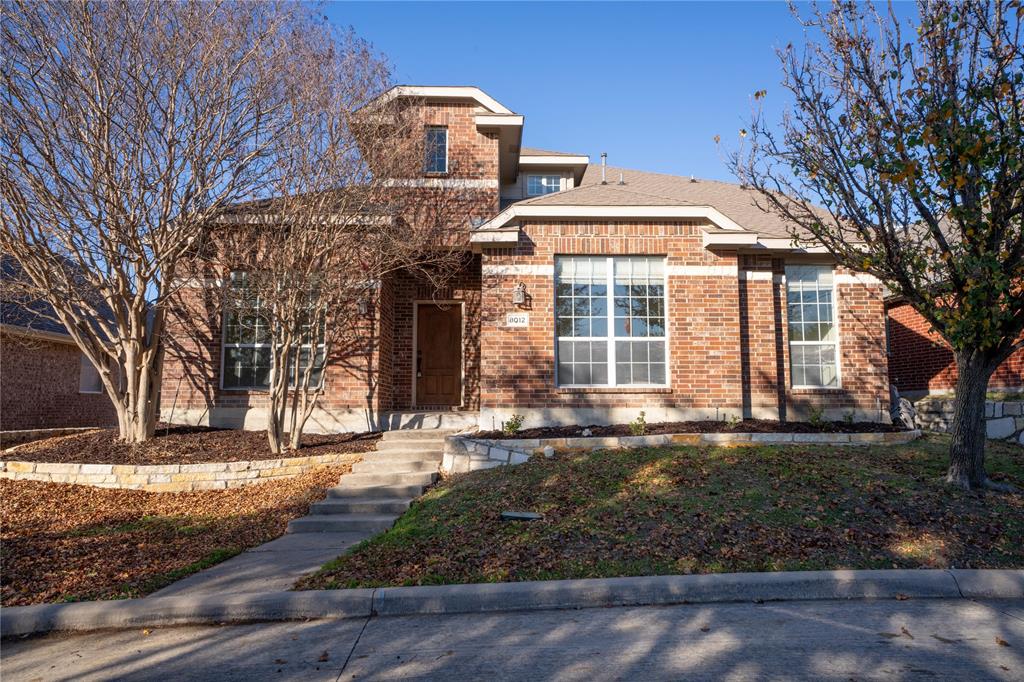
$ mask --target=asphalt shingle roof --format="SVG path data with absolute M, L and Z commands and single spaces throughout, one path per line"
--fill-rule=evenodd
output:
M 601 185 L 601 165 L 588 164 L 580 185 L 572 189 L 525 200 L 521 204 L 540 205 L 637 206 L 712 206 L 744 228 L 769 237 L 787 238 L 793 235 L 790 225 L 777 215 L 762 210 L 755 202 L 757 191 L 736 184 L 664 174 L 607 166 L 606 171 L 607 184 Z M 620 175 L 624 184 L 619 184 Z

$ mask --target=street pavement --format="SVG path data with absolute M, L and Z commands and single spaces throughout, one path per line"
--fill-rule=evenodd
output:
M 780 679 L 849 680 L 1024 680 L 1024 601 L 910 600 L 742 603 L 473 614 L 411 616 L 126 630 L 3 641 L 0 651 L 0 672 L 5 680 L 294 680 L 432 679 L 443 680 L 739 680 Z

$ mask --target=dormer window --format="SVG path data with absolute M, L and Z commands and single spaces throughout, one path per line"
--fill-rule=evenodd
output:
M 527 175 L 527 197 L 539 196 L 557 192 L 561 189 L 561 177 L 558 175 Z
M 448 128 L 440 126 L 427 126 L 425 133 L 425 172 L 431 174 L 442 174 L 448 172 Z

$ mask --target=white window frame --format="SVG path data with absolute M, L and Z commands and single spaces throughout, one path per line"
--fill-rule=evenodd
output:
M 528 197 L 543 196 L 561 191 L 562 187 L 562 176 L 557 174 L 545 173 L 531 173 L 526 176 L 526 196 Z M 540 179 L 542 186 L 546 186 L 543 181 L 545 179 L 549 179 L 553 178 L 556 180 L 557 188 L 552 191 L 546 192 L 530 192 L 530 181 L 535 178 Z
M 553 373 L 555 387 L 562 389 L 576 389 L 580 390 L 618 388 L 629 390 L 636 389 L 671 389 L 670 330 L 668 299 L 668 268 L 666 256 L 639 254 L 627 254 L 611 256 L 580 254 L 557 254 L 555 258 L 553 297 L 554 364 Z M 606 258 L 607 336 L 559 337 L 557 327 L 558 313 L 557 309 L 558 259 L 575 257 Z M 662 285 L 663 289 L 664 337 L 615 337 L 614 292 L 614 260 L 631 258 L 660 258 L 663 262 Z M 607 341 L 608 384 L 561 384 L 558 380 L 559 352 L 558 348 L 560 340 L 575 341 Z M 645 340 L 664 341 L 665 371 L 665 382 L 658 384 L 649 383 L 643 384 L 633 383 L 619 384 L 617 380 L 615 340 Z
M 826 268 L 830 270 L 832 275 L 831 300 L 833 325 L 835 333 L 833 339 L 836 376 L 836 384 L 831 386 L 793 383 L 792 356 L 791 348 L 795 345 L 808 346 L 824 346 L 830 343 L 826 341 L 808 341 L 804 340 L 796 341 L 792 339 L 789 330 L 789 308 L 788 297 L 790 282 L 790 277 L 787 269 L 785 280 L 786 292 L 786 321 L 785 330 L 787 342 L 788 368 L 790 375 L 790 388 L 800 390 L 813 390 L 836 391 L 842 389 L 842 366 L 840 351 L 841 346 L 838 298 L 837 275 L 834 267 L 830 265 L 817 263 L 790 263 L 786 267 L 805 267 Z
M 220 365 L 220 390 L 224 391 L 253 392 L 269 392 L 269 386 L 225 386 L 225 380 L 226 374 L 225 370 L 226 352 L 227 348 L 236 349 L 250 348 L 254 349 L 271 348 L 272 343 L 229 343 L 226 339 L 227 321 L 229 316 L 233 311 L 225 309 L 221 311 L 221 342 Z M 324 365 L 320 372 L 319 383 L 309 388 L 318 389 L 323 387 L 327 370 L 327 360 L 325 356 Z M 311 359 L 315 360 L 314 348 L 313 344 L 303 344 L 298 347 L 300 357 L 303 350 L 309 351 Z M 317 349 L 323 348 L 325 344 L 316 344 Z M 289 376 L 289 390 L 293 386 Z
M 438 125 L 427 125 L 424 129 L 424 138 L 426 142 L 431 130 L 442 130 L 444 133 L 444 148 L 445 154 L 443 170 L 435 170 L 427 168 L 425 163 L 424 173 L 428 175 L 439 175 L 448 174 L 450 165 L 449 160 L 449 131 L 448 126 Z M 433 160 L 432 154 L 429 160 Z
M 78 394 L 100 394 L 104 393 L 104 387 L 99 372 L 84 353 L 79 353 L 80 359 L 79 385 Z M 98 387 L 96 390 L 88 390 L 82 386 L 87 375 L 86 372 L 91 372 L 91 376 L 95 376 L 95 380 Z

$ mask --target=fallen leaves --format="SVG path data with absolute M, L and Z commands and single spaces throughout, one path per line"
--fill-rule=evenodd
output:
M 969 567 L 1024 567 L 1024 549 L 1018 541 L 1024 529 L 1024 497 L 963 494 L 944 485 L 939 477 L 948 456 L 948 438 L 928 437 L 903 446 L 843 447 L 796 446 L 737 449 L 698 447 L 558 453 L 554 459 L 451 477 L 416 502 L 391 530 L 354 549 L 299 585 L 303 588 L 407 585 L 668 574 L 859 568 Z M 990 471 L 1024 485 L 1024 450 L 992 442 L 988 454 Z M 511 508 L 543 513 L 545 519 L 528 524 L 501 524 L 499 511 Z
M 159 425 L 153 439 L 140 444 L 127 444 L 118 441 L 116 429 L 106 429 L 36 441 L 4 454 L 3 459 L 35 462 L 119 464 L 175 464 L 275 459 L 282 456 L 270 453 L 266 431 L 245 431 L 197 426 L 173 426 Z M 308 434 L 303 436 L 303 447 L 292 456 L 309 456 L 338 453 L 356 453 L 374 450 L 380 433 L 343 434 Z
M 8 606 L 50 602 L 142 596 L 176 579 L 281 535 L 290 519 L 304 515 L 311 503 L 323 497 L 325 489 L 337 484 L 338 479 L 352 464 L 314 469 L 297 477 L 226 490 L 179 493 L 155 493 L 133 490 L 105 489 L 84 486 L 0 479 L 0 541 L 3 547 L 2 604 Z M 352 454 L 353 464 L 360 455 Z

